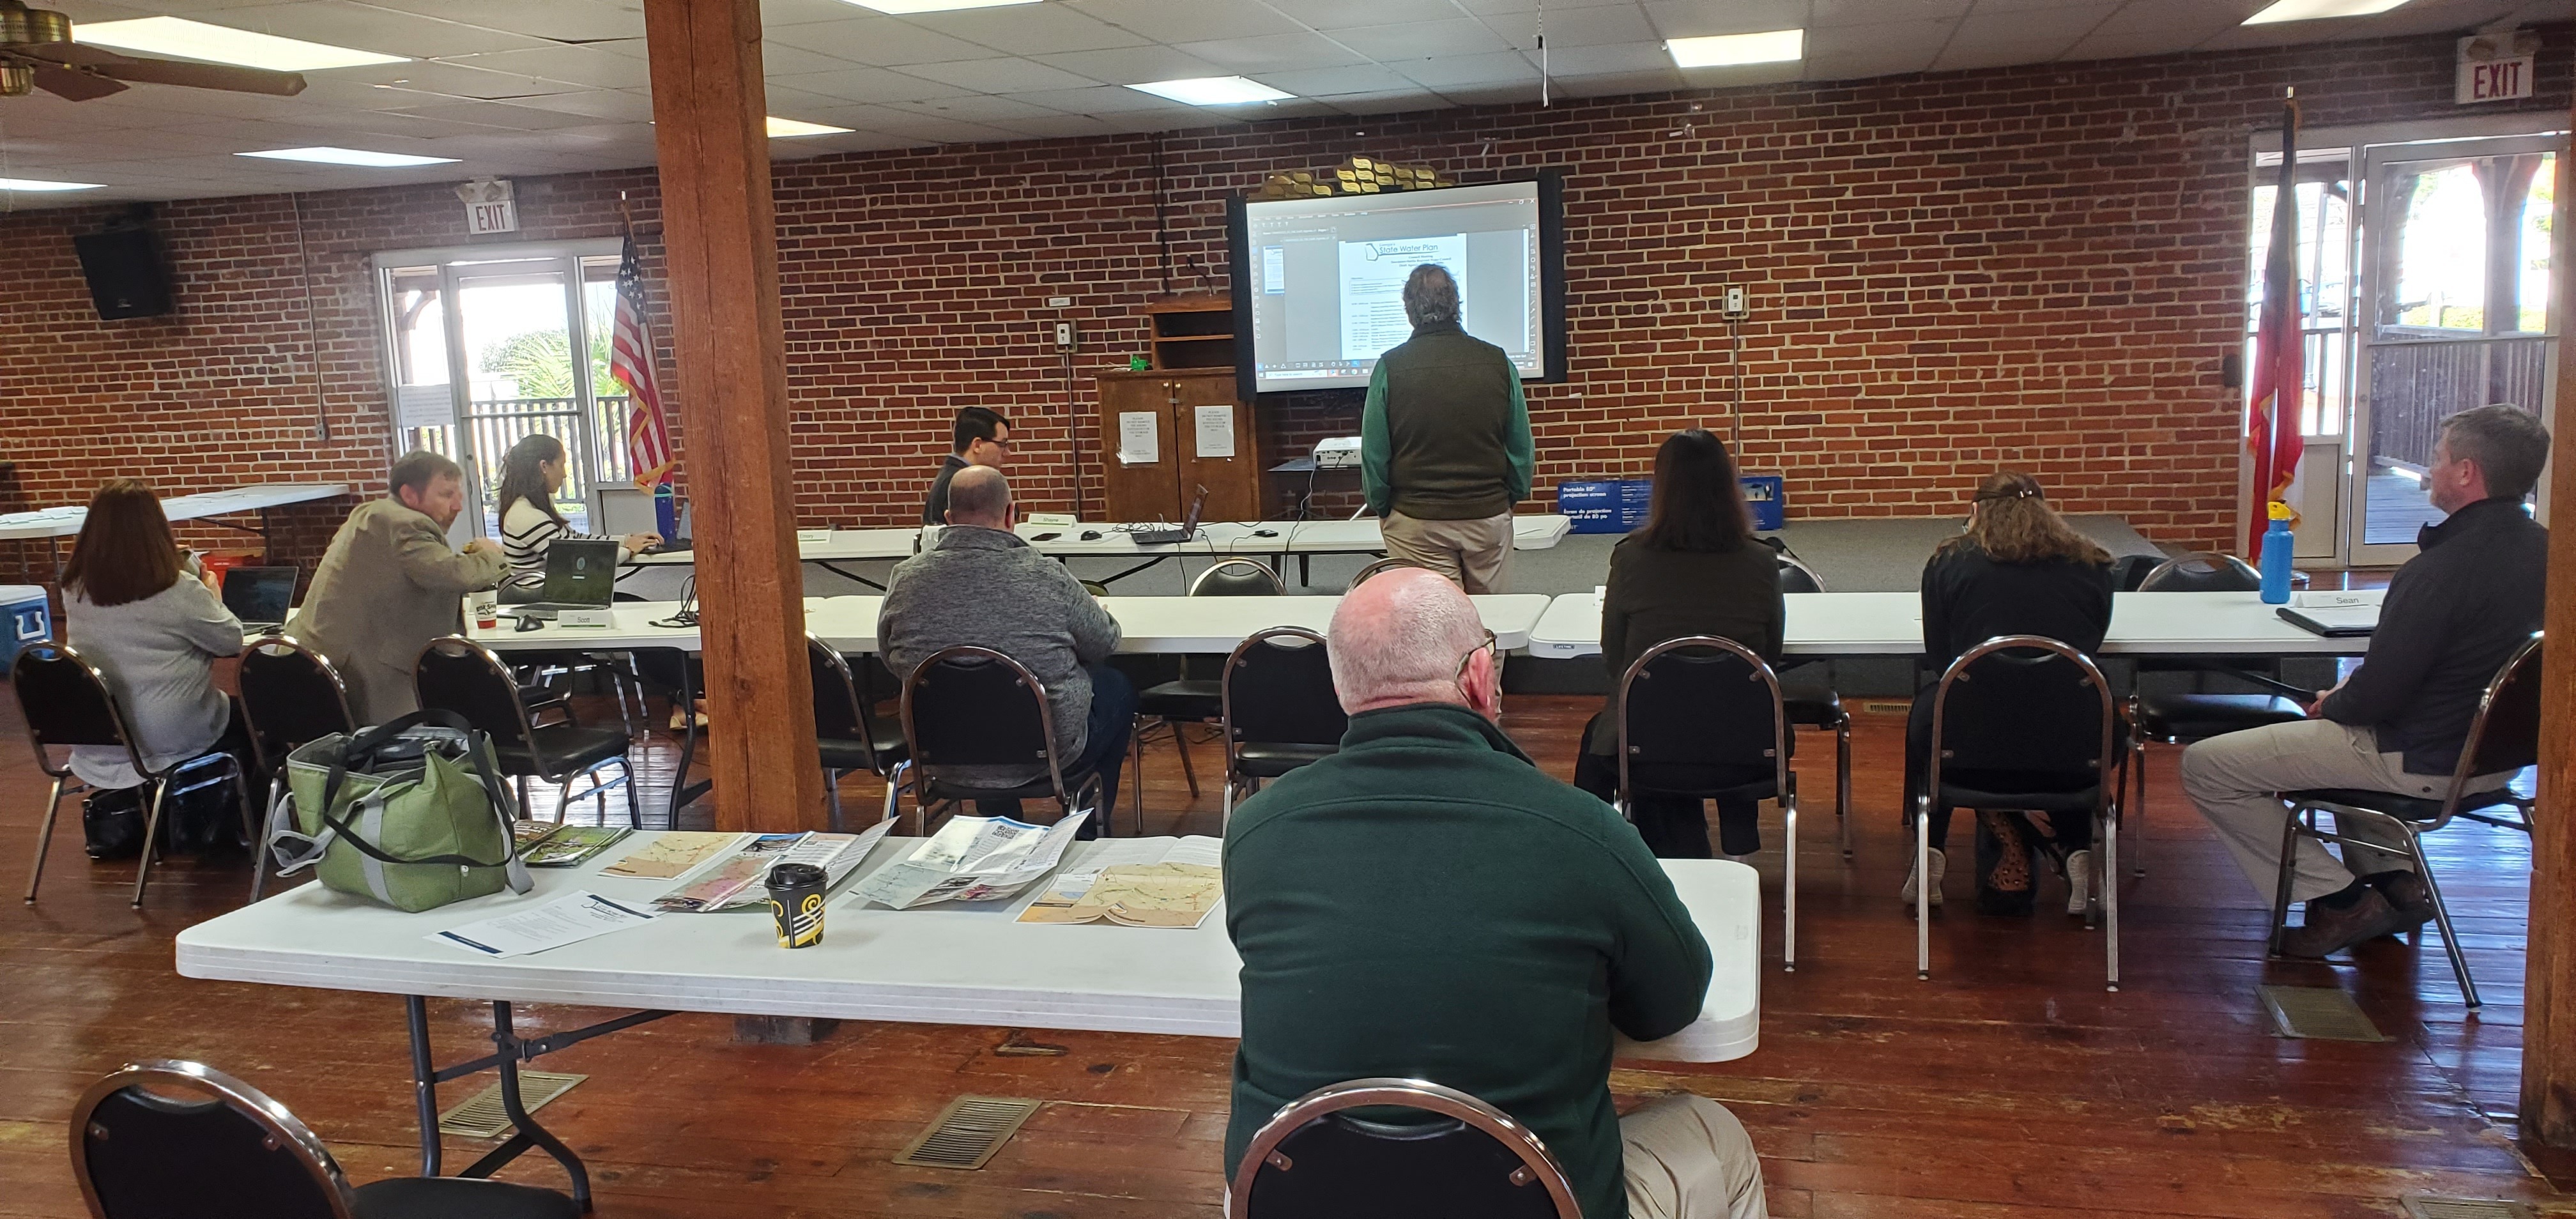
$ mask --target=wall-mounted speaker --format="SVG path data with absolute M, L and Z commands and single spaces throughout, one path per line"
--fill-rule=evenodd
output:
M 175 309 L 168 274 L 157 232 L 144 226 L 121 226 L 97 233 L 74 236 L 74 243 L 98 317 L 108 320 L 167 315 Z

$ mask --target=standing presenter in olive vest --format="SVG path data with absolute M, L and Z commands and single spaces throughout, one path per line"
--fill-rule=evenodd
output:
M 1466 334 L 1461 327 L 1459 289 L 1447 269 L 1426 263 L 1411 272 L 1401 295 L 1413 336 L 1379 357 L 1367 394 L 1362 424 L 1362 470 L 1367 507 L 1381 519 L 1388 555 L 1442 574 L 1471 594 L 1506 592 L 1513 541 L 1512 506 L 1531 492 L 1534 447 L 1518 372 L 1503 349 Z

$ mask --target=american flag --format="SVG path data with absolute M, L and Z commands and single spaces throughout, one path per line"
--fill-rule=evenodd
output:
M 2276 184 L 2273 212 L 2246 421 L 2246 440 L 2252 459 L 2255 508 L 2248 521 L 2248 558 L 2260 556 L 2262 535 L 2268 526 L 2267 503 L 2284 500 L 2297 474 L 2304 449 L 2302 410 L 2305 380 L 2303 314 L 2297 264 L 2299 250 L 2296 185 L 2298 108 L 2294 101 L 2285 103 L 2281 161 Z
M 636 485 L 647 492 L 666 483 L 675 464 L 670 446 L 667 422 L 656 379 L 654 350 L 645 318 L 637 248 L 630 232 L 624 241 L 621 263 L 616 282 L 616 304 L 609 363 L 609 374 L 628 389 L 631 396 L 627 432 L 630 462 Z

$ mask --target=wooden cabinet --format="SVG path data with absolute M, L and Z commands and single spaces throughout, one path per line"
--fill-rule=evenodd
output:
M 1208 491 L 1202 521 L 1246 521 L 1260 518 L 1260 469 L 1250 408 L 1237 401 L 1232 367 L 1202 369 L 1104 373 L 1097 380 L 1105 474 L 1105 519 L 1114 522 L 1181 521 L 1201 486 Z M 1152 461 L 1126 460 L 1128 426 L 1149 421 L 1155 437 Z

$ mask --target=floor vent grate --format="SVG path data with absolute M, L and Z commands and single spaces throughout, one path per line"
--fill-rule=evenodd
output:
M 893 1158 L 897 1164 L 965 1170 L 981 1169 L 1038 1109 L 1041 1102 L 1031 1099 L 966 1095 L 954 1099 L 923 1132 Z
M 2337 988 L 2266 985 L 2259 988 L 2264 1004 L 2280 1036 L 2305 1039 L 2323 1039 L 2362 1042 L 2382 1042 L 2387 1040 L 2345 992 Z
M 496 1082 L 442 1114 L 437 1126 L 442 1134 L 485 1140 L 502 1139 L 513 1130 L 514 1124 L 504 1111 L 500 1084 Z M 583 1075 L 524 1070 L 518 1072 L 523 1108 L 531 1114 L 587 1078 Z
M 2444 1198 L 2417 1195 L 2404 1197 L 2403 1201 L 2407 1214 L 2413 1219 L 2531 1219 L 2530 1209 L 2519 1203 L 2499 1200 Z

